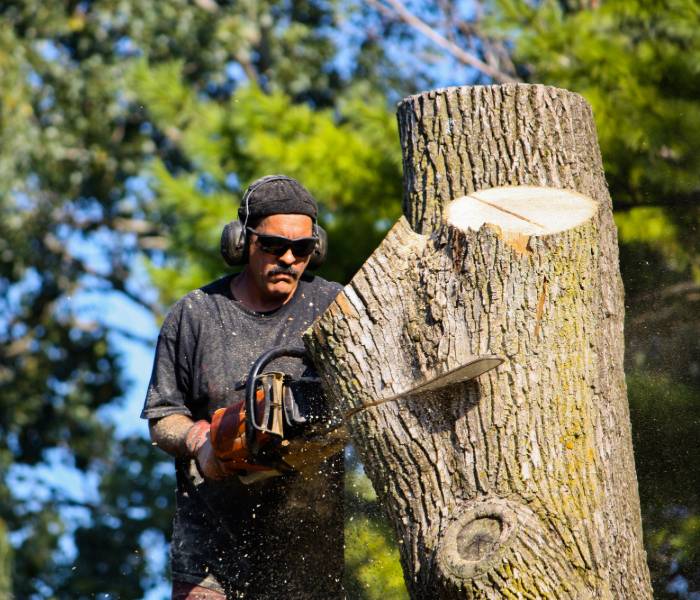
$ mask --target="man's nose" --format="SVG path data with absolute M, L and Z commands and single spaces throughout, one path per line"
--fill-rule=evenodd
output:
M 286 265 L 291 265 L 296 262 L 296 258 L 293 253 L 291 248 L 287 248 L 286 252 L 281 256 L 278 259 L 280 262 Z

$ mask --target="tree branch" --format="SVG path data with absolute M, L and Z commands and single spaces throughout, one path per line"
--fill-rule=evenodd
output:
M 519 80 L 486 63 L 474 55 L 467 52 L 443 36 L 419 18 L 406 9 L 404 5 L 398 0 L 384 0 L 394 9 L 396 16 L 405 23 L 418 31 L 441 47 L 445 49 L 456 59 L 490 77 L 498 83 L 513 83 Z M 370 4 L 386 14 L 387 10 L 378 0 L 366 0 Z
M 152 234 L 157 231 L 153 224 L 143 219 L 120 217 L 111 218 L 111 226 L 117 231 L 127 233 L 134 233 L 142 235 Z
M 446 38 L 453 44 L 457 45 L 457 42 L 453 25 L 455 20 L 454 15 L 454 3 L 450 0 L 438 0 L 438 4 L 444 15 L 444 23 L 446 34 Z
M 244 72 L 248 78 L 251 83 L 253 83 L 259 87 L 261 87 L 261 83 L 259 74 L 257 70 L 246 54 L 242 52 L 237 52 L 235 56 L 236 61 L 240 64 Z
M 194 3 L 202 9 L 208 12 L 213 14 L 217 12 L 220 8 L 218 4 L 213 0 L 194 0 Z

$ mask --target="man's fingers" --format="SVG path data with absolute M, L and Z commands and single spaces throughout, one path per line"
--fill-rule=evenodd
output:
M 208 438 L 199 449 L 196 455 L 196 462 L 202 476 L 208 479 L 212 479 L 217 480 L 225 478 L 228 474 L 225 469 L 216 456 Z

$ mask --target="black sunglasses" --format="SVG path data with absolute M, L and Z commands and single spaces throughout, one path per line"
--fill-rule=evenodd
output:
M 257 238 L 256 242 L 263 251 L 278 257 L 283 256 L 290 248 L 294 256 L 302 258 L 306 257 L 312 254 L 316 246 L 317 241 L 317 237 L 305 237 L 294 239 L 287 238 L 282 236 L 269 235 L 260 233 L 249 227 L 246 228 L 249 234 L 255 234 Z

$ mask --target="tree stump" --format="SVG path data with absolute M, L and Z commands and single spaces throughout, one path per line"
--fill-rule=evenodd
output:
M 397 535 L 407 587 L 413 598 L 652 598 L 642 541 L 640 513 L 623 368 L 623 292 L 619 273 L 616 234 L 590 107 L 579 95 L 550 87 L 515 84 L 444 89 L 407 98 L 399 105 L 398 116 L 404 160 L 404 216 L 305 338 L 336 409 L 347 414 L 352 439 Z M 505 357 L 503 365 L 478 379 L 379 403 L 486 352 Z

